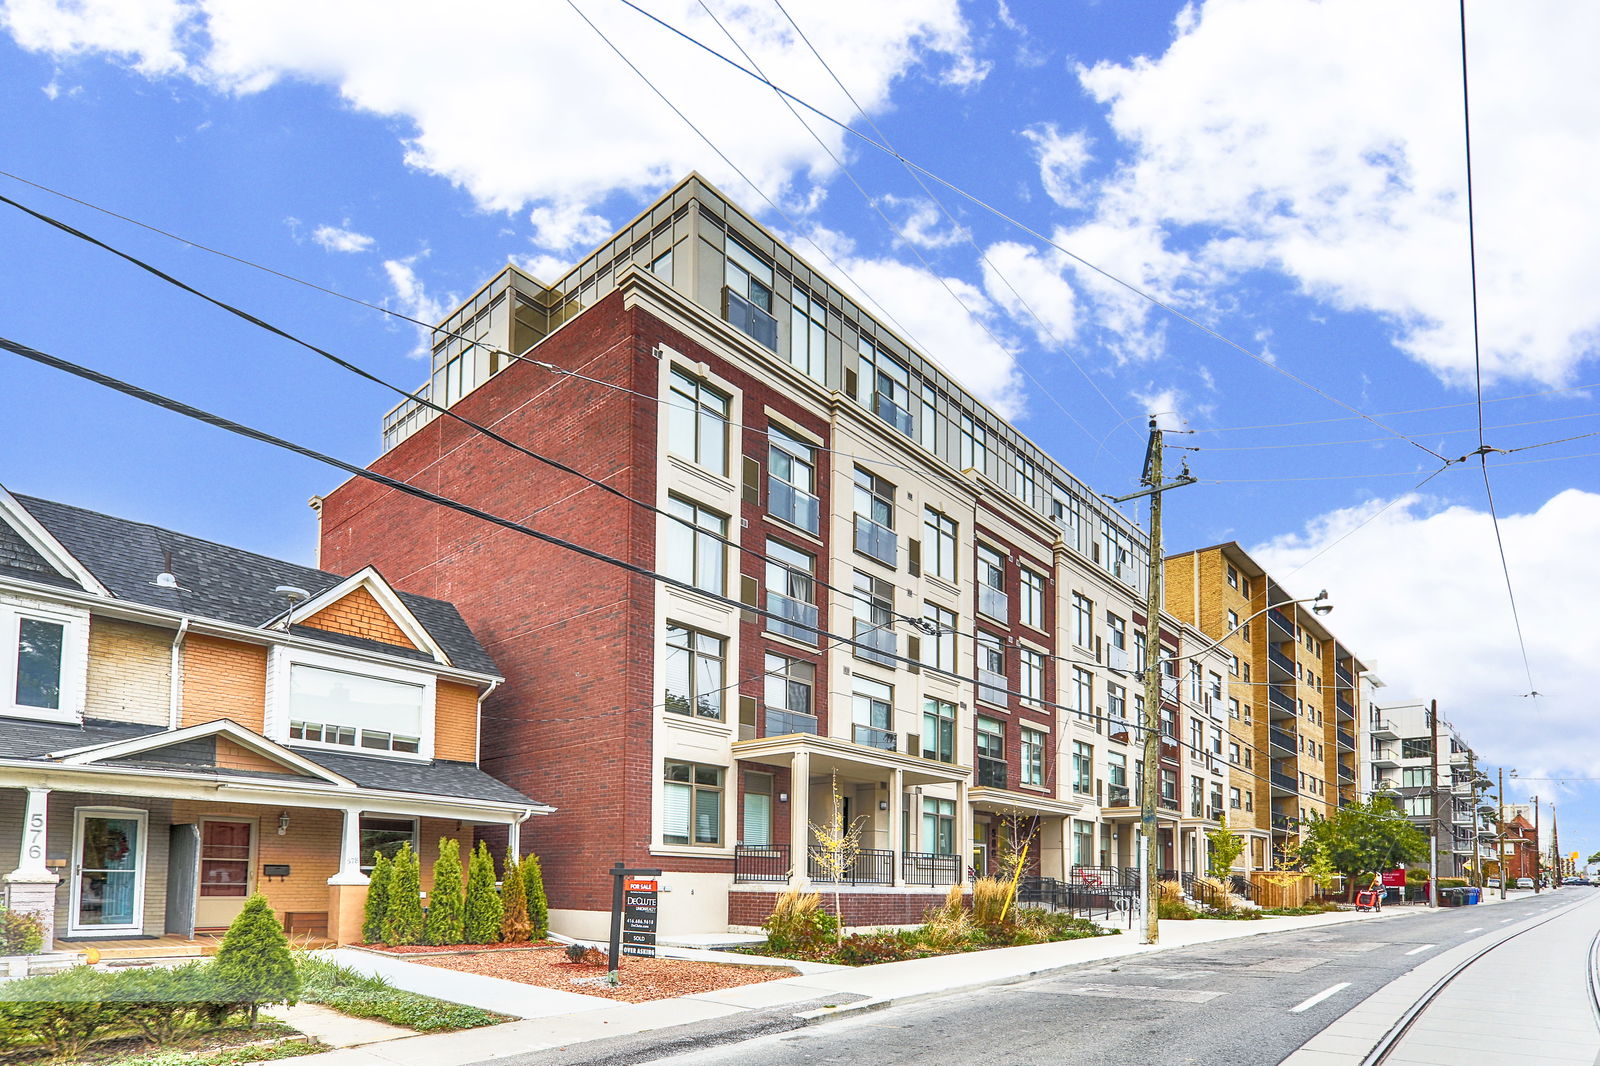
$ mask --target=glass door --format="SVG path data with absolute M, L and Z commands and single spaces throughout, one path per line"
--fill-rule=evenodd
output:
M 142 933 L 143 924 L 144 865 L 147 815 L 144 811 L 97 811 L 78 809 L 76 827 L 76 866 L 72 883 L 72 932 L 77 933 Z

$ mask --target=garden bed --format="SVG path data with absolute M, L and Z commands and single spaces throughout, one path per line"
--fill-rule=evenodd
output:
M 181 1045 L 156 1047 L 144 1036 L 112 1031 L 76 1056 L 62 1059 L 53 1058 L 49 1049 L 41 1045 L 12 1046 L 0 1055 L 0 1064 L 7 1066 L 61 1066 L 65 1064 L 91 1064 L 97 1066 L 227 1066 L 317 1053 L 328 1049 L 319 1042 L 282 1023 L 263 1021 L 255 1028 L 233 1027 L 184 1034 Z
M 677 997 L 797 976 L 798 971 L 790 968 L 717 963 L 678 959 L 627 957 L 620 961 L 620 985 L 606 985 L 607 963 L 603 960 L 573 963 L 555 946 L 530 951 L 496 952 L 419 957 L 413 960 L 420 964 L 553 989 L 635 1003 Z
M 364 943 L 350 946 L 382 954 L 400 956 L 435 955 L 460 955 L 512 951 L 536 950 L 563 946 L 552 941 L 541 940 L 516 943 L 506 942 L 442 945 L 387 945 L 379 943 Z

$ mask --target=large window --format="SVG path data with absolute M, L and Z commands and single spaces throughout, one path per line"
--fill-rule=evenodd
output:
M 815 665 L 804 661 L 767 653 L 764 662 L 764 700 L 766 715 L 765 735 L 772 736 L 817 732 L 817 722 L 814 712 Z
M 725 594 L 725 543 L 729 521 L 725 516 L 672 495 L 668 500 L 667 510 L 670 516 L 667 532 L 665 570 L 667 574 L 704 591 L 717 595 Z
M 925 508 L 925 531 L 923 549 L 923 567 L 929 574 L 954 582 L 957 578 L 957 525 L 954 520 L 931 508 Z
M 664 762 L 663 805 L 663 844 L 719 846 L 722 842 L 724 768 L 671 760 Z
M 298 741 L 410 754 L 420 753 L 424 726 L 424 686 L 293 662 L 289 669 L 289 739 Z
M 891 567 L 897 565 L 897 541 L 894 531 L 894 486 L 870 472 L 856 468 L 854 480 L 855 531 L 854 540 L 855 549 Z
M 816 493 L 815 453 L 813 448 L 774 428 L 769 430 L 770 444 L 768 452 L 768 510 L 774 517 L 812 533 L 818 533 L 820 526 L 819 502 Z
M 854 638 L 857 644 L 853 651 L 859 657 L 888 666 L 896 666 L 897 635 L 894 629 L 895 615 L 893 608 L 894 587 L 891 582 L 861 571 L 856 571 L 854 578 Z
M 791 328 L 788 360 L 799 370 L 818 381 L 825 380 L 826 335 L 827 306 L 797 286 L 792 289 L 791 304 Z
M 987 473 L 987 432 L 984 426 L 976 421 L 969 415 L 964 414 L 960 416 L 959 431 L 959 462 L 962 470 L 971 469 L 983 473 Z
M 1026 506 L 1036 509 L 1040 507 L 1039 477 L 1036 465 L 1018 453 L 1014 461 L 1015 495 Z
M 778 541 L 769 539 L 766 543 L 767 560 L 765 566 L 766 609 L 778 617 L 767 617 L 766 625 L 767 631 L 810 644 L 817 644 L 818 634 L 816 628 L 818 613 L 814 600 L 814 556 Z
M 1401 758 L 1424 758 L 1433 756 L 1433 745 L 1431 737 L 1409 738 L 1401 740 Z
M 1021 783 L 1026 785 L 1045 786 L 1045 758 L 1047 747 L 1047 734 L 1039 730 L 1024 727 L 1020 728 L 1020 763 Z
M 1408 788 L 1421 787 L 1430 787 L 1433 783 L 1432 767 L 1405 767 L 1402 771 L 1402 787 Z
M 1097 865 L 1094 847 L 1094 822 L 1074 819 L 1073 824 L 1073 861 L 1076 866 L 1093 866 Z
M 1073 771 L 1073 788 L 1076 793 L 1088 794 L 1093 792 L 1093 746 L 1081 741 L 1074 741 L 1072 763 Z
M 1009 599 L 1005 591 L 1005 555 L 993 548 L 980 544 L 977 548 L 978 609 L 981 613 L 1003 622 L 1009 621 Z
M 1093 683 L 1093 674 L 1086 669 L 1075 667 L 1073 671 L 1073 699 L 1074 709 L 1080 721 L 1094 722 Z
M 1001 721 L 979 715 L 976 724 L 976 750 L 978 766 L 977 784 L 981 787 L 1005 788 L 1007 783 L 1004 744 L 1004 725 Z
M 1019 688 L 1024 699 L 1037 703 L 1044 699 L 1045 657 L 1043 653 L 1026 647 L 1019 650 Z
M 955 806 L 953 800 L 925 797 L 923 801 L 921 845 L 925 852 L 942 855 L 954 854 L 955 820 Z
M 380 853 L 391 860 L 404 846 L 409 845 L 414 852 L 419 849 L 418 826 L 416 819 L 361 815 L 359 821 L 360 868 L 362 872 L 370 874 Z
M 671 372 L 668 408 L 668 447 L 670 451 L 724 477 L 728 474 L 727 439 L 731 405 L 729 399 L 703 382 L 674 367 Z
M 727 301 L 725 316 L 729 322 L 772 350 L 777 350 L 777 322 L 773 312 L 773 268 L 738 241 L 729 238 L 726 245 L 725 274 Z
M 1094 609 L 1093 602 L 1082 594 L 1074 593 L 1072 603 L 1073 635 L 1074 644 L 1080 648 L 1093 650 L 1093 625 Z
M 853 713 L 853 738 L 855 742 L 889 751 L 897 750 L 897 735 L 892 731 L 893 715 L 893 690 L 891 685 L 858 676 L 854 678 L 852 695 Z
M 1044 629 L 1045 578 L 1041 575 L 1026 568 L 1020 568 L 1019 573 L 1019 589 L 1020 593 L 1019 614 L 1019 621 L 1023 624 L 1039 629 Z
M 15 677 L 11 695 L 14 703 L 18 708 L 61 710 L 64 667 L 68 626 L 67 622 L 20 615 L 17 619 L 17 632 L 14 663 Z
M 975 644 L 979 683 L 977 694 L 979 699 L 997 705 L 1005 705 L 1008 701 L 1008 683 L 1005 673 L 1004 649 L 1001 636 L 979 630 Z
M 1107 682 L 1107 716 L 1109 720 L 1107 727 L 1108 731 L 1115 732 L 1127 732 L 1129 728 L 1126 709 L 1126 689 L 1123 685 Z
M 672 713 L 717 720 L 723 719 L 723 691 L 725 684 L 725 642 L 723 638 L 668 622 L 666 643 L 664 701 L 666 710 Z
M 863 362 L 864 370 L 871 375 L 871 394 L 869 406 L 876 415 L 907 436 L 914 436 L 913 418 L 911 414 L 910 373 L 908 368 L 882 351 L 865 338 L 860 338 L 858 350 Z
M 745 786 L 743 798 L 742 842 L 748 845 L 767 846 L 772 845 L 773 799 L 773 774 L 755 771 L 747 771 L 744 775 Z
M 956 629 L 957 617 L 955 612 L 930 602 L 925 604 L 924 620 L 934 629 L 933 635 L 923 637 L 923 661 L 928 667 L 954 672 L 956 657 Z
M 1106 616 L 1107 633 L 1106 640 L 1108 663 L 1113 669 L 1129 669 L 1126 623 L 1123 618 L 1108 612 Z
M 932 698 L 924 698 L 922 734 L 922 757 L 948 763 L 955 762 L 955 706 L 948 702 Z

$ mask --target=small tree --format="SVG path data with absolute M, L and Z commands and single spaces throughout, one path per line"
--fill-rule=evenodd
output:
M 503 914 L 503 907 L 495 886 L 495 873 L 493 861 L 485 844 L 480 840 L 471 858 L 467 884 L 464 927 L 465 943 L 481 944 L 498 942 Z
M 385 918 L 387 913 L 392 866 L 387 856 L 380 852 L 375 857 L 374 866 L 369 879 L 369 886 L 364 908 L 364 918 L 362 930 L 363 941 L 367 943 L 377 943 L 382 941 Z
M 1246 840 L 1242 835 L 1232 831 L 1225 814 L 1220 818 L 1218 828 L 1207 831 L 1206 835 L 1209 845 L 1208 873 L 1212 878 L 1223 879 L 1228 877 L 1246 846 Z
M 1347 888 L 1352 894 L 1358 884 L 1366 884 L 1380 871 L 1427 858 L 1429 840 L 1398 812 L 1387 798 L 1378 798 L 1368 802 L 1355 802 L 1339 808 L 1330 818 L 1312 818 L 1299 851 L 1315 878 L 1321 863 L 1346 877 Z
M 463 943 L 464 921 L 461 861 L 459 855 L 459 841 L 453 838 L 440 838 L 438 848 L 438 856 L 433 866 L 433 880 L 422 943 L 439 946 Z
M 503 865 L 501 898 L 504 910 L 500 932 L 502 941 L 509 943 L 525 943 L 529 940 L 531 927 L 527 904 L 525 883 L 514 852 L 508 849 Z
M 543 940 L 549 933 L 549 912 L 548 901 L 543 883 L 541 866 L 537 855 L 530 852 L 519 864 L 524 884 L 525 895 L 530 924 L 530 938 L 534 940 Z
M 1004 813 L 1000 820 L 1000 836 L 997 858 L 1007 887 L 1004 901 L 1001 906 L 998 921 L 1003 923 L 1014 904 L 1022 876 L 1027 866 L 1032 845 L 1039 831 L 1040 818 L 1012 809 Z
M 227 930 L 214 961 L 214 976 L 227 997 L 236 1003 L 249 1003 L 250 1025 L 255 1026 L 260 1003 L 294 1002 L 301 984 L 286 935 L 264 895 L 258 893 L 251 896 Z
M 418 942 L 424 932 L 424 920 L 420 897 L 420 861 L 406 842 L 391 860 L 387 892 L 387 902 L 380 939 L 382 943 L 390 945 L 410 945 Z
M 845 923 L 842 908 L 840 885 L 848 874 L 852 874 L 862 849 L 863 818 L 858 818 L 846 825 L 843 812 L 843 798 L 839 792 L 836 772 L 832 778 L 830 813 L 829 819 L 825 824 L 811 823 L 810 828 L 819 850 L 814 860 L 834 885 L 835 910 L 838 921 L 836 936 L 841 942 Z

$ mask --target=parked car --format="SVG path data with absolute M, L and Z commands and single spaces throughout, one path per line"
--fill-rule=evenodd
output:
M 1592 886 L 1593 882 L 1587 878 L 1579 876 L 1572 876 L 1564 879 L 1562 883 L 1565 886 Z
M 1533 879 L 1528 877 L 1521 877 L 1516 880 L 1514 887 L 1518 889 L 1534 889 L 1535 887 Z

